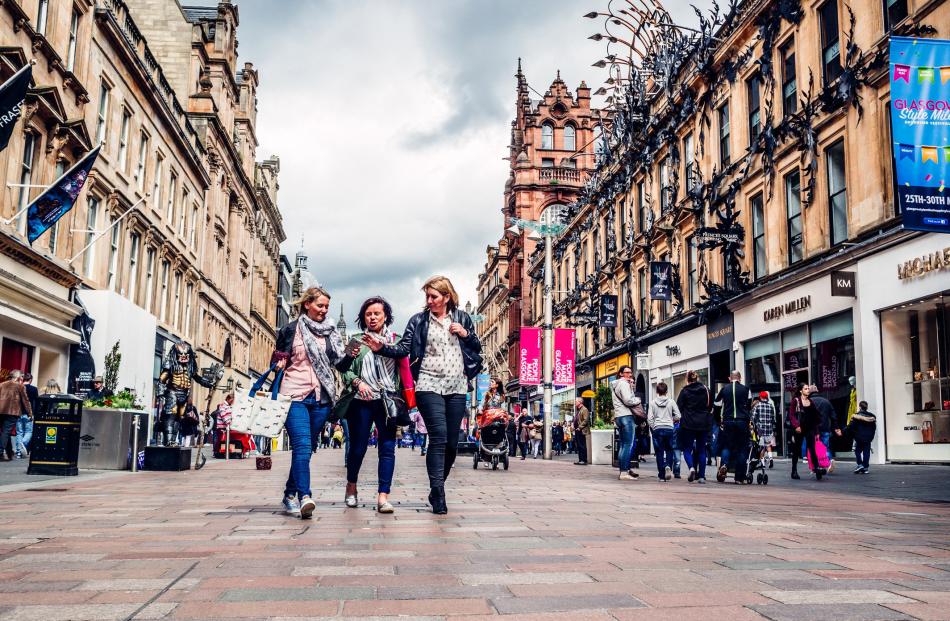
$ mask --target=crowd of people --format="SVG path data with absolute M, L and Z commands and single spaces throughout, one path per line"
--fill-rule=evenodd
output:
M 24 459 L 28 457 L 32 447 L 33 425 L 33 418 L 37 410 L 38 399 L 41 393 L 37 387 L 32 384 L 33 378 L 32 374 L 16 370 L 11 370 L 4 381 L 0 383 L 0 461 L 11 461 L 15 459 Z M 63 393 L 56 379 L 48 379 L 41 394 L 47 395 Z M 96 377 L 101 385 L 102 377 Z

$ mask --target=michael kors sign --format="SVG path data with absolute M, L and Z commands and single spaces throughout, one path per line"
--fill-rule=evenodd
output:
M 811 308 L 811 300 L 810 295 L 795 299 L 783 305 L 780 305 L 764 310 L 764 320 L 766 322 L 779 319 L 787 315 L 804 311 Z
M 950 247 L 948 247 L 930 254 L 914 258 L 898 265 L 898 278 L 901 280 L 915 277 L 922 276 L 933 271 L 950 270 Z

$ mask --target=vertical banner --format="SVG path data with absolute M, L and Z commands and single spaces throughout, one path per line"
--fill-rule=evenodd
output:
M 575 329 L 554 329 L 554 338 L 553 385 L 561 387 L 575 384 L 575 368 L 576 356 Z
M 616 295 L 606 294 L 600 295 L 599 314 L 599 326 L 606 328 L 617 328 L 618 298 Z
M 950 41 L 943 40 L 890 37 L 891 131 L 896 172 L 897 197 L 905 229 L 950 233 L 950 194 L 945 190 L 950 178 Z
M 486 373 L 480 373 L 476 378 L 476 402 L 480 405 L 489 389 L 490 383 L 490 375 Z
M 541 367 L 542 332 L 541 328 L 527 327 L 521 326 L 520 331 L 519 382 L 521 386 L 540 385 L 542 380 Z
M 650 262 L 650 296 L 652 300 L 661 300 L 670 301 L 672 298 L 671 291 L 672 277 L 672 264 L 669 262 Z
M 32 79 L 32 64 L 27 64 L 18 71 L 0 87 L 0 151 L 6 148 L 19 118 L 23 102 Z

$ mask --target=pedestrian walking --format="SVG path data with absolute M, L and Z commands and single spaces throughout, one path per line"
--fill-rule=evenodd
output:
M 33 430 L 33 416 L 23 412 L 18 419 L 16 425 L 15 451 L 17 459 L 25 458 L 31 450 L 31 441 Z M 37 400 L 39 396 L 39 390 L 32 384 L 33 376 L 29 373 L 23 373 L 22 382 L 30 404 L 30 410 L 34 415 L 37 411 Z
M 509 447 L 509 457 L 513 458 L 517 456 L 518 442 L 518 424 L 516 418 L 513 416 L 509 416 L 509 420 L 506 429 L 506 434 Z
M 631 455 L 633 450 L 634 436 L 634 430 L 636 423 L 635 410 L 643 411 L 642 401 L 635 393 L 634 388 L 632 367 L 623 364 L 618 371 L 618 376 L 611 387 L 611 391 L 615 424 L 620 431 L 621 444 L 619 454 L 619 480 L 631 480 L 638 479 L 639 475 L 631 469 Z
M 687 384 L 681 391 L 677 398 L 677 404 L 682 416 L 678 432 L 679 445 L 683 452 L 683 457 L 689 469 L 688 482 L 706 483 L 705 474 L 707 463 L 706 449 L 709 433 L 713 426 L 712 399 L 709 389 L 699 381 L 699 374 L 692 370 L 687 372 Z
M 791 478 L 795 480 L 801 479 L 798 470 L 798 465 L 799 461 L 803 456 L 803 448 L 804 438 L 802 434 L 801 426 L 799 417 L 803 408 L 802 403 L 802 392 L 805 387 L 803 383 L 799 383 L 793 393 L 789 403 L 786 419 L 786 428 L 788 439 L 788 451 L 791 457 L 792 462 L 791 473 Z
M 857 465 L 853 474 L 868 474 L 871 445 L 876 432 L 876 416 L 867 410 L 868 406 L 867 401 L 861 401 L 858 405 L 858 411 L 852 415 L 851 421 L 845 429 L 854 442 L 854 449 Z
M 16 369 L 9 372 L 8 379 L 0 384 L 0 461 L 6 461 L 11 459 L 6 450 L 7 445 L 16 428 L 17 422 L 23 413 L 32 418 L 33 412 L 27 392 L 22 382 L 23 373 Z
M 530 446 L 529 450 L 533 459 L 537 459 L 539 455 L 541 445 L 543 438 L 543 417 L 540 416 L 533 419 L 533 422 L 529 425 L 528 435 Z
M 809 398 L 815 405 L 820 416 L 818 434 L 820 440 L 825 447 L 830 460 L 828 469 L 828 474 L 833 473 L 835 466 L 835 456 L 832 447 L 831 438 L 832 434 L 840 437 L 842 433 L 837 421 L 837 414 L 831 402 L 818 394 L 818 389 L 816 385 L 810 385 Z
M 774 465 L 773 452 L 775 441 L 775 422 L 776 412 L 768 391 L 761 391 L 752 409 L 752 418 L 758 438 L 759 456 L 771 469 Z
M 530 432 L 533 427 L 534 420 L 526 407 L 518 418 L 518 443 L 521 454 L 521 459 L 525 460 L 528 453 L 528 447 L 530 443 Z
M 675 460 L 673 441 L 676 423 L 681 419 L 681 413 L 676 403 L 668 397 L 668 385 L 664 382 L 659 382 L 655 388 L 656 396 L 650 404 L 647 417 L 653 438 L 658 476 L 661 481 L 667 481 L 672 480 Z
M 395 359 L 377 355 L 368 347 L 362 346 L 349 368 L 342 376 L 343 392 L 333 412 L 342 420 L 347 420 L 350 432 L 350 450 L 346 461 L 347 483 L 345 493 L 345 506 L 355 508 L 358 504 L 358 477 L 369 444 L 371 431 L 375 426 L 378 459 L 377 512 L 383 514 L 393 514 L 394 508 L 389 499 L 395 467 L 395 450 L 398 438 L 396 420 L 389 417 L 384 399 L 392 399 L 393 393 L 401 398 L 403 389 Z M 376 296 L 363 301 L 356 321 L 365 336 L 386 344 L 394 344 L 400 336 L 390 329 L 393 322 L 392 308 L 384 298 Z
M 199 422 L 199 415 L 198 410 L 194 404 L 190 395 L 189 395 L 183 411 L 182 421 L 179 430 L 181 441 L 180 443 L 182 447 L 190 447 L 196 445 L 195 438 L 198 432 Z
M 564 430 L 560 421 L 553 423 L 552 430 L 552 444 L 555 455 L 559 456 L 563 453 L 564 434 Z
M 588 465 L 587 444 L 587 437 L 590 432 L 590 412 L 586 407 L 582 398 L 575 399 L 575 416 L 573 421 L 574 429 L 574 442 L 578 457 L 574 465 Z
M 717 481 L 721 483 L 725 481 L 728 469 L 734 461 L 734 480 L 737 485 L 746 483 L 747 452 L 751 441 L 750 430 L 750 418 L 749 389 L 741 383 L 741 373 L 737 370 L 733 370 L 730 375 L 730 382 L 721 389 L 715 402 L 722 410 L 722 427 L 720 432 L 721 462 L 717 474 Z
M 283 496 L 283 507 L 288 514 L 299 514 L 302 519 L 310 519 L 316 507 L 312 498 L 310 464 L 313 447 L 337 399 L 334 368 L 342 373 L 348 369 L 356 352 L 347 355 L 340 335 L 333 321 L 327 319 L 331 296 L 321 287 L 311 287 L 305 291 L 298 303 L 299 317 L 279 331 L 272 361 L 284 373 L 279 388 L 279 393 L 292 399 L 285 425 L 290 438 L 292 452 L 291 465 Z
M 466 395 L 469 383 L 482 368 L 481 345 L 469 315 L 458 310 L 459 298 L 450 280 L 443 276 L 433 276 L 422 287 L 426 297 L 426 309 L 410 318 L 402 337 L 395 345 L 384 345 L 375 340 L 364 338 L 364 342 L 375 352 L 388 357 L 400 358 L 408 356 L 415 385 L 417 403 L 429 435 L 429 446 L 426 457 L 426 463 L 430 486 L 429 501 L 434 514 L 446 514 L 447 510 L 444 486 L 455 460 L 461 424 L 466 415 Z
M 816 448 L 816 443 L 821 442 L 819 436 L 821 424 L 821 413 L 811 395 L 812 386 L 802 386 L 799 402 L 800 406 L 797 413 L 798 425 L 795 431 L 803 436 L 805 445 L 804 450 L 812 470 L 815 474 L 816 479 L 820 481 L 827 472 L 826 468 L 821 466 Z

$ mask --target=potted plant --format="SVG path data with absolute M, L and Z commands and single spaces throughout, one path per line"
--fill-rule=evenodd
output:
M 598 387 L 595 396 L 593 423 L 591 427 L 591 436 L 590 459 L 592 464 L 599 465 L 612 465 L 613 457 L 614 427 L 614 414 L 612 394 L 610 385 L 606 383 Z
M 107 396 L 95 399 L 88 399 L 84 402 L 80 437 L 79 468 L 102 469 L 128 469 L 130 464 L 136 415 L 143 413 L 145 409 L 134 390 L 127 388 L 115 393 L 118 380 L 118 373 L 122 356 L 119 350 L 120 343 L 116 342 L 104 361 L 103 387 Z M 138 450 L 143 450 L 147 442 L 147 425 L 139 425 L 137 442 Z

